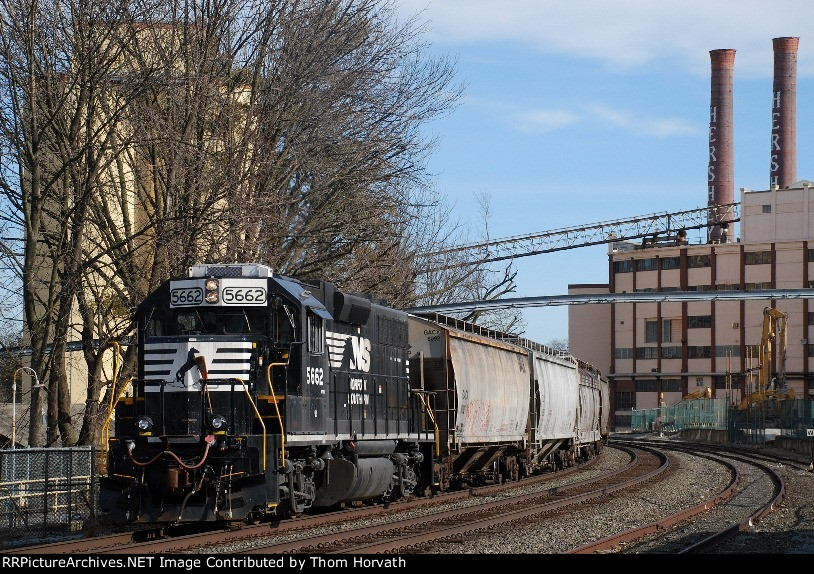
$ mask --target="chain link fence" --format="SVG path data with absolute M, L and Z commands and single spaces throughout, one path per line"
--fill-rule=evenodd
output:
M 35 543 L 55 537 L 64 538 L 72 533 L 80 536 L 95 530 L 97 522 L 97 509 L 98 487 L 96 462 L 98 458 L 98 450 L 93 447 L 76 447 L 72 448 L 33 448 L 0 450 L 0 547 L 8 547 Z
M 700 398 L 680 402 L 674 405 L 632 411 L 631 420 L 631 432 L 660 432 L 671 433 L 689 430 L 699 430 L 720 431 L 726 434 L 729 442 L 764 442 L 769 432 L 777 436 L 799 439 L 812 439 L 806 435 L 810 429 L 814 429 L 814 401 L 795 399 L 765 401 L 746 409 L 739 408 L 727 399 L 710 399 Z

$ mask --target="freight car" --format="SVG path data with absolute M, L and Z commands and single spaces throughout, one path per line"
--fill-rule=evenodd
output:
M 586 460 L 599 453 L 609 434 L 609 384 L 595 368 L 564 353 L 525 339 L 519 339 L 440 315 L 411 316 L 409 320 L 411 349 L 411 386 L 434 395 L 433 407 L 439 430 L 439 454 L 434 467 L 437 482 L 443 490 L 523 478 L 529 475 L 573 465 L 578 460 Z
M 497 480 L 513 480 L 597 454 L 607 432 L 607 382 L 592 368 L 525 341 L 508 341 L 451 326 L 446 319 L 422 317 L 391 308 L 368 297 L 340 292 L 330 283 L 286 278 L 259 264 L 192 265 L 188 277 L 168 280 L 148 296 L 136 309 L 138 371 L 134 378 L 112 385 L 120 391 L 111 405 L 112 436 L 103 436 L 100 506 L 117 523 L 183 523 L 213 521 L 250 521 L 288 516 L 360 502 L 383 502 Z

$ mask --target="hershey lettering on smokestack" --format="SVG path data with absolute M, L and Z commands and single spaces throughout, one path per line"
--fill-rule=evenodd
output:
M 735 49 L 710 50 L 711 64 L 711 93 L 709 139 L 708 196 L 708 207 L 734 203 L 733 106 L 733 74 L 735 54 Z M 731 210 L 729 215 L 723 218 L 719 224 L 708 227 L 708 239 L 710 243 L 733 242 L 732 234 L 729 230 L 734 220 L 734 215 Z M 714 210 L 709 211 L 708 223 L 716 221 Z
M 772 101 L 770 184 L 782 190 L 796 181 L 796 74 L 799 37 L 780 37 L 773 39 L 774 55 L 774 75 Z

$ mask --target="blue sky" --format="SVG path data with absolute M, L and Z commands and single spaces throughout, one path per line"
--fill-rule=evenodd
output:
M 457 59 L 457 78 L 468 85 L 463 103 L 448 116 L 426 127 L 441 140 L 429 163 L 438 190 L 448 198 L 464 221 L 479 221 L 478 194 L 491 198 L 490 237 L 501 238 L 655 213 L 681 211 L 706 206 L 711 68 L 709 51 L 734 48 L 734 200 L 740 201 L 739 189 L 768 190 L 773 72 L 773 37 L 799 36 L 797 76 L 797 179 L 814 179 L 814 3 L 809 0 L 501 0 L 395 0 L 403 14 L 421 13 L 431 50 Z M 518 297 L 566 294 L 570 283 L 607 283 L 607 246 L 594 246 L 516 259 Z M 544 343 L 568 337 L 567 306 L 524 310 L 529 338 Z

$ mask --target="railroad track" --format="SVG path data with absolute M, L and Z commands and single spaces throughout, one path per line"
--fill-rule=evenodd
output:
M 256 539 L 285 536 L 298 537 L 319 528 L 331 529 L 354 520 L 372 520 L 379 516 L 391 515 L 396 512 L 407 512 L 426 507 L 485 497 L 518 487 L 531 487 L 567 477 L 591 468 L 600 458 L 593 458 L 587 462 L 552 473 L 531 477 L 518 482 L 472 488 L 467 490 L 443 493 L 385 505 L 355 507 L 323 514 L 307 515 L 275 522 L 252 525 L 225 525 L 217 528 L 208 523 L 191 527 L 192 532 L 184 533 L 183 529 L 167 527 L 153 530 L 143 530 L 82 538 L 1 550 L 0 554 L 144 554 L 189 552 L 195 549 L 210 549 L 233 544 L 247 544 Z
M 415 510 L 405 507 L 393 508 L 378 520 L 363 519 L 357 513 L 349 514 L 346 521 L 335 521 L 333 525 L 321 525 L 318 532 L 309 534 L 303 531 L 284 539 L 277 535 L 262 539 L 223 541 L 194 541 L 195 547 L 179 548 L 176 541 L 170 541 L 171 547 L 163 541 L 113 549 L 105 553 L 121 553 L 192 552 L 196 549 L 219 553 L 262 554 L 321 554 L 431 553 L 438 540 L 448 541 L 460 537 L 478 536 L 483 532 L 507 527 L 543 514 L 567 513 L 573 506 L 591 499 L 606 497 L 619 490 L 633 488 L 670 470 L 669 461 L 654 449 L 646 448 L 624 449 L 629 459 L 626 465 L 582 479 L 578 474 L 558 486 L 547 486 L 544 479 L 533 485 L 526 481 L 507 485 L 507 491 L 516 489 L 524 492 L 513 493 L 474 489 L 467 499 L 437 501 L 431 506 L 425 506 L 417 516 Z M 549 476 L 560 478 L 562 473 Z
M 775 468 L 779 463 L 805 470 L 805 464 L 797 459 L 734 446 L 687 443 L 683 444 L 659 441 L 661 448 L 690 453 L 713 460 L 718 460 L 732 468 L 737 480 L 714 500 L 709 500 L 643 526 L 619 533 L 573 550 L 568 553 L 595 553 L 599 552 L 687 554 L 692 553 L 714 553 L 721 545 L 758 524 L 782 503 L 786 495 L 785 481 Z M 654 440 L 619 441 L 626 445 L 654 444 Z
M 727 539 L 749 530 L 774 510 L 784 497 L 783 480 L 771 471 L 778 465 L 805 467 L 803 463 L 751 448 L 739 449 L 727 444 L 729 452 L 721 452 L 721 446 L 665 440 L 617 440 L 598 458 L 574 468 L 528 480 L 413 500 L 405 503 L 367 507 L 267 524 L 143 541 L 98 539 L 96 549 L 91 549 L 87 540 L 18 549 L 20 553 L 46 553 L 151 554 L 164 553 L 273 554 L 476 553 L 518 553 L 507 541 L 513 536 L 526 538 L 526 553 L 715 553 Z M 715 476 L 718 487 L 688 494 L 678 507 L 664 512 L 643 511 L 632 527 L 613 506 L 629 506 L 664 495 L 675 472 L 688 472 L 686 460 L 704 460 L 699 464 L 701 474 Z M 620 462 L 614 468 L 592 468 L 593 462 L 602 462 L 607 452 L 615 453 Z M 550 533 L 581 533 L 588 541 L 570 542 Z M 682 479 L 688 485 L 699 481 L 690 473 Z M 598 534 L 592 535 L 584 523 L 593 523 Z M 84 549 L 77 550 L 76 542 L 84 543 Z

